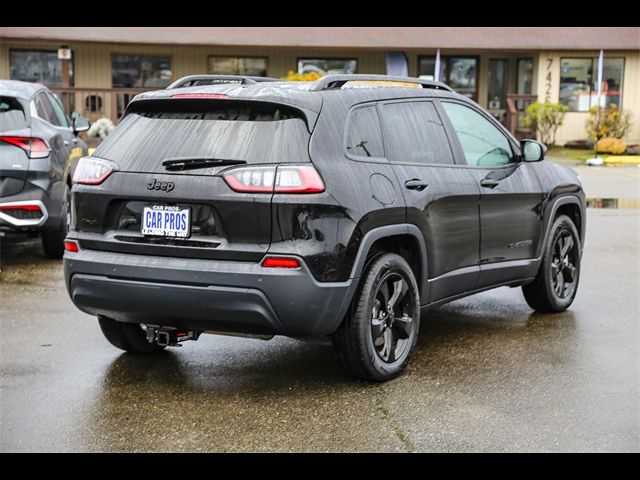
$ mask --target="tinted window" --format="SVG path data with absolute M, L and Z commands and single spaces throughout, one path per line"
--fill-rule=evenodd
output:
M 164 159 L 177 157 L 200 157 L 236 160 L 242 160 L 251 163 L 309 162 L 308 149 L 309 135 L 306 124 L 297 111 L 284 106 L 268 106 L 264 104 L 250 104 L 242 102 L 202 102 L 171 100 L 155 102 L 147 101 L 137 107 L 132 106 L 133 112 L 124 117 L 113 132 L 105 139 L 95 152 L 96 156 L 116 161 L 123 171 L 165 171 L 161 164 Z
M 507 164 L 515 160 L 508 138 L 487 119 L 472 109 L 463 105 L 455 103 L 443 102 L 442 104 L 452 123 L 462 147 L 468 164 L 474 166 L 498 166 Z
M 65 127 L 69 126 L 67 118 L 64 111 L 64 108 L 59 100 L 55 96 L 48 92 L 47 96 L 52 106 L 57 122 L 56 124 Z
M 346 148 L 348 153 L 354 156 L 365 157 L 384 157 L 384 151 L 382 141 L 381 129 L 376 107 L 374 106 L 367 106 L 353 111 L 349 118 L 347 129 Z
M 453 164 L 453 158 L 443 125 L 432 103 L 428 102 L 409 102 L 405 103 L 397 103 L 385 104 L 383 108 L 385 131 L 385 140 L 388 151 L 388 157 L 390 161 L 397 162 L 440 164 Z
M 22 129 L 26 127 L 26 121 L 24 113 L 20 103 L 15 98 L 9 97 L 0 97 L 0 132 Z
M 36 109 L 39 117 L 45 120 L 54 125 L 59 125 L 59 121 L 49 100 L 44 92 L 39 94 L 36 98 Z

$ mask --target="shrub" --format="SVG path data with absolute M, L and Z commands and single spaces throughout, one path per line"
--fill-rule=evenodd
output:
M 555 139 L 557 130 L 563 123 L 565 114 L 568 110 L 567 106 L 558 103 L 546 102 L 534 102 L 527 107 L 523 118 L 523 122 L 524 126 L 529 127 L 540 134 L 540 138 L 543 143 L 551 145 L 555 145 Z
M 115 127 L 114 123 L 109 119 L 104 117 L 99 119 L 94 123 L 91 126 L 87 133 L 89 136 L 96 137 L 103 139 L 107 137 Z
M 586 127 L 588 135 L 592 138 L 597 140 L 606 137 L 610 137 L 620 139 L 624 137 L 631 127 L 631 114 L 627 113 L 623 114 L 615 104 L 611 104 L 607 107 L 600 110 L 600 122 L 597 118 L 598 110 L 597 106 L 592 107 L 589 111 L 589 117 L 586 122 Z
M 617 138 L 609 137 L 604 137 L 597 142 L 596 147 L 596 153 L 624 154 L 627 147 L 624 141 Z
M 310 72 L 302 74 L 290 70 L 284 78 L 283 76 L 283 80 L 290 81 L 314 81 L 325 75 L 319 72 Z

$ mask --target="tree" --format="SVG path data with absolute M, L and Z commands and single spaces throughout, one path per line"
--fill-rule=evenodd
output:
M 524 126 L 529 127 L 540 134 L 540 138 L 543 143 L 550 145 L 554 145 L 556 136 L 557 129 L 561 126 L 564 120 L 565 114 L 568 110 L 567 106 L 558 103 L 548 102 L 534 102 L 527 107 L 523 119 Z

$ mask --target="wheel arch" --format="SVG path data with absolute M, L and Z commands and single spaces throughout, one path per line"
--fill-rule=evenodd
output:
M 566 195 L 556 199 L 550 208 L 546 223 L 544 235 L 544 240 L 541 244 L 542 249 L 547 242 L 554 220 L 560 215 L 566 215 L 571 218 L 575 225 L 579 235 L 581 251 L 583 247 L 586 227 L 586 221 L 584 213 L 584 202 L 578 197 L 574 195 Z
M 361 277 L 368 263 L 379 254 L 385 252 L 397 253 L 407 260 L 415 275 L 419 288 L 420 299 L 428 298 L 426 288 L 427 288 L 428 268 L 425 242 L 421 232 L 416 225 L 409 224 L 400 224 L 378 227 L 367 232 L 361 242 L 356 259 L 352 268 L 350 278 L 356 279 Z

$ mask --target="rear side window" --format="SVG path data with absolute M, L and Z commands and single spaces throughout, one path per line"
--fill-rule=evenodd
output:
M 391 162 L 400 163 L 447 164 L 454 163 L 451 149 L 442 123 L 432 102 L 415 102 L 389 103 L 383 106 L 383 115 L 385 131 L 385 142 L 387 149 L 387 156 Z
M 26 119 L 21 105 L 16 98 L 10 97 L 4 97 L 0 96 L 0 131 L 11 131 L 26 128 Z
M 346 152 L 352 156 L 368 158 L 373 157 L 380 158 L 384 158 L 384 153 L 380 123 L 375 105 L 365 106 L 354 110 L 349 117 L 346 132 Z
M 127 115 L 121 120 L 117 127 L 96 150 L 95 156 L 115 161 L 123 171 L 164 171 L 163 160 L 178 157 L 212 158 L 230 160 L 243 160 L 249 164 L 293 162 L 309 162 L 308 145 L 310 136 L 302 112 L 287 106 L 254 102 L 224 101 L 164 100 L 160 101 L 142 101 Z

